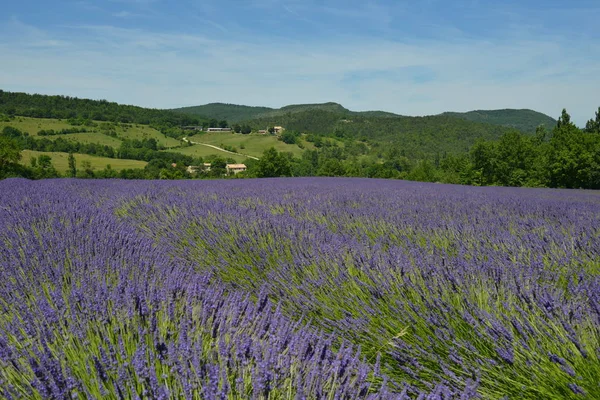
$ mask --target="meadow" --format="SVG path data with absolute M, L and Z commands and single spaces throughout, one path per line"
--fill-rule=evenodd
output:
M 232 159 L 239 163 L 243 163 L 247 160 L 246 156 L 240 154 L 236 154 L 228 153 L 216 150 L 212 148 L 198 144 L 195 144 L 191 146 L 184 146 L 174 151 L 186 155 L 205 158 L 211 156 L 217 155 L 223 158 L 228 159 Z M 237 150 L 243 153 L 245 150 Z
M 101 157 L 83 154 L 74 154 L 77 166 L 82 167 L 84 161 L 89 162 L 92 169 L 97 171 L 103 169 L 109 164 L 113 170 L 118 171 L 123 169 L 138 168 L 144 168 L 147 164 L 147 162 L 143 161 L 124 159 L 118 159 L 105 157 Z M 60 152 L 43 152 L 27 150 L 21 152 L 22 156 L 20 163 L 27 166 L 29 165 L 32 158 L 37 158 L 41 155 L 51 156 L 52 164 L 58 172 L 63 174 L 68 171 L 68 153 Z
M 107 122 L 95 121 L 96 126 L 80 126 L 80 129 L 88 131 L 84 133 L 64 134 L 44 137 L 51 139 L 61 138 L 88 143 L 98 143 L 117 148 L 119 147 L 123 139 L 135 139 L 140 140 L 154 138 L 159 146 L 163 146 L 167 148 L 179 146 L 181 144 L 179 140 L 166 136 L 157 130 L 147 125 L 135 124 L 114 124 Z M 32 136 L 38 136 L 39 131 L 44 130 L 52 130 L 59 131 L 63 129 L 79 128 L 70 124 L 65 120 L 46 118 L 17 117 L 8 121 L 0 122 L 0 130 L 6 126 L 11 126 L 28 133 Z M 101 133 L 102 127 L 112 129 L 116 135 L 114 138 Z
M 287 144 L 277 139 L 277 137 L 269 134 L 264 135 L 259 133 L 245 135 L 241 134 L 217 132 L 205 132 L 188 137 L 191 141 L 196 142 L 209 144 L 220 147 L 227 146 L 235 147 L 241 153 L 256 157 L 260 157 L 266 149 L 273 147 L 279 152 L 291 152 L 295 157 L 300 157 L 304 150 L 299 147 L 295 144 Z M 310 143 L 303 141 L 303 145 L 308 149 L 314 149 L 314 146 Z
M 573 399 L 600 399 L 600 193 L 592 191 L 473 187 L 355 178 L 279 178 L 275 179 L 211 181 L 28 180 L 12 179 L 0 181 L 0 350 L 0 398 L 277 399 Z

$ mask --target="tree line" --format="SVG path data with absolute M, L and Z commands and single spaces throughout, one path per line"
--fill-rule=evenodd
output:
M 348 140 L 341 147 L 334 132 L 330 137 L 318 135 L 306 135 L 304 140 L 314 143 L 315 150 L 305 150 L 299 158 L 290 153 L 278 152 L 273 148 L 266 150 L 259 161 L 247 159 L 247 171 L 237 174 L 234 178 L 292 176 L 346 176 L 413 180 L 459 184 L 600 189 L 600 107 L 594 118 L 590 119 L 583 130 L 572 124 L 569 114 L 564 109 L 555 127 L 550 130 L 541 125 L 533 136 L 509 129 L 496 140 L 480 139 L 463 154 L 437 152 L 433 156 L 416 159 L 410 157 L 401 143 L 389 146 L 378 145 Z M 143 179 L 223 178 L 226 163 L 235 161 L 219 157 L 195 158 L 172 152 L 158 151 L 156 139 L 124 140 L 118 149 L 99 145 L 71 142 L 58 138 L 54 141 L 44 138 L 36 140 L 15 128 L 5 127 L 0 136 L 4 150 L 0 154 L 0 167 L 5 177 L 12 164 L 12 176 L 20 176 L 14 156 L 22 149 L 101 155 L 107 157 L 149 161 L 145 169 L 116 171 L 99 171 L 75 174 L 80 177 L 111 177 Z M 185 167 L 189 165 L 199 165 L 210 161 L 213 167 L 208 171 L 190 174 Z M 300 141 L 300 135 L 289 131 L 289 142 Z M 48 167 L 45 158 L 42 164 Z M 11 147 L 13 156 L 8 155 Z M 39 176 L 47 177 L 46 173 Z

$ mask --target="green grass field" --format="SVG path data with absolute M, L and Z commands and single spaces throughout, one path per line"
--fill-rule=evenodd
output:
M 37 134 L 41 129 L 47 130 L 52 129 L 57 130 L 73 128 L 73 126 L 69 124 L 64 120 L 40 118 L 16 117 L 8 122 L 0 122 L 0 130 L 7 126 L 11 126 L 29 134 L 33 136 L 37 136 Z
M 168 137 L 147 125 L 131 124 L 117 124 L 97 121 L 97 127 L 82 127 L 90 132 L 45 136 L 52 141 L 60 137 L 66 140 L 84 143 L 96 143 L 118 149 L 124 139 L 136 139 L 141 140 L 154 137 L 159 146 L 164 146 L 171 151 L 198 157 L 206 157 L 210 155 L 217 155 L 227 158 L 231 158 L 239 162 L 243 162 L 248 159 L 243 154 L 260 158 L 265 150 L 273 146 L 278 152 L 290 152 L 296 157 L 300 157 L 304 150 L 296 144 L 286 144 L 273 135 L 251 134 L 247 135 L 217 132 L 203 133 L 190 136 L 190 140 L 220 147 L 228 146 L 236 148 L 240 154 L 231 154 L 200 145 L 179 147 L 182 143 L 176 139 Z M 12 126 L 37 137 L 40 130 L 58 130 L 74 128 L 65 120 L 23 117 L 17 117 L 8 122 L 0 122 L 0 130 L 7 126 Z M 108 127 L 116 133 L 117 137 L 112 137 L 102 133 Z M 314 149 L 313 144 L 301 139 L 305 149 Z M 116 160 L 108 159 L 113 168 L 117 169 Z M 99 167 L 103 169 L 107 162 L 101 161 Z M 129 168 L 128 164 L 120 168 Z M 66 156 L 64 160 L 66 169 Z M 59 163 L 60 157 L 56 156 Z M 103 158 L 90 156 L 97 159 Z
M 163 146 L 168 148 L 181 145 L 180 141 L 173 138 L 167 137 L 160 132 L 146 125 L 128 124 L 122 124 L 116 125 L 106 122 L 96 121 L 98 127 L 80 127 L 89 131 L 85 133 L 63 135 L 45 136 L 50 139 L 61 137 L 65 139 L 71 139 L 78 140 L 85 143 L 98 143 L 118 148 L 121 143 L 121 139 L 136 139 L 141 140 L 147 138 L 154 138 L 157 142 L 159 146 Z M 40 130 L 48 130 L 52 129 L 56 131 L 64 129 L 75 128 L 64 120 L 39 118 L 21 117 L 17 117 L 8 122 L 0 122 L 0 131 L 6 126 L 11 126 L 28 133 L 32 136 L 36 136 Z M 114 138 L 100 133 L 100 129 L 104 126 L 110 126 L 114 128 L 118 138 Z
M 47 136 L 45 137 L 51 140 L 55 140 L 59 138 L 69 141 L 84 143 L 96 143 L 102 145 L 106 145 L 118 149 L 123 141 L 100 133 L 91 132 L 86 133 L 79 133 L 59 135 Z
M 221 132 L 206 132 L 189 137 L 191 141 L 210 144 L 220 147 L 223 145 L 235 147 L 239 152 L 253 156 L 260 157 L 266 149 L 273 147 L 280 152 L 290 152 L 299 158 L 304 150 L 299 147 L 295 144 L 287 144 L 277 139 L 277 137 L 271 135 L 253 134 L 244 135 L 240 134 Z M 312 144 L 307 144 L 304 142 L 306 148 L 312 148 Z
M 107 164 L 110 164 L 113 169 L 118 171 L 123 169 L 134 168 L 143 168 L 148 162 L 135 160 L 121 159 L 116 159 L 80 154 L 74 154 L 77 167 L 80 168 L 83 161 L 89 161 L 94 170 L 101 170 L 105 168 Z M 29 166 L 31 158 L 40 156 L 41 155 L 47 155 L 51 157 L 53 166 L 61 173 L 68 171 L 68 153 L 58 152 L 41 152 L 28 150 L 24 150 L 20 153 L 22 154 L 21 164 Z
M 191 145 L 193 146 L 179 148 L 171 150 L 172 152 L 176 152 L 195 157 L 206 157 L 210 155 L 217 155 L 225 159 L 230 158 L 234 159 L 237 162 L 243 163 L 248 158 L 242 155 L 223 152 L 206 146 L 198 145 Z M 244 150 L 237 150 L 240 151 Z
M 157 142 L 159 146 L 163 146 L 168 148 L 178 146 L 181 144 L 179 140 L 169 137 L 167 137 L 160 132 L 146 125 L 141 125 L 132 124 L 124 126 L 119 126 L 115 129 L 119 138 L 126 139 L 138 139 L 138 140 L 154 138 Z

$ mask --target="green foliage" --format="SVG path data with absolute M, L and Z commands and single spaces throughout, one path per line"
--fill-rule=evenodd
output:
M 287 144 L 296 144 L 298 139 L 298 134 L 292 131 L 288 130 L 286 130 L 281 134 L 280 139 L 282 141 Z
M 13 165 L 18 163 L 21 158 L 20 149 L 17 141 L 13 138 L 4 136 L 0 136 L 0 178 L 8 174 L 9 170 Z
M 39 179 L 56 178 L 61 176 L 53 165 L 51 157 L 47 155 L 41 155 L 36 159 L 32 157 L 31 161 L 33 176 L 35 179 Z
M 266 107 L 255 107 L 239 105 L 219 103 L 213 103 L 205 105 L 180 108 L 171 111 L 206 118 L 211 118 L 225 120 L 232 122 L 237 122 L 252 119 L 261 113 L 273 110 L 273 109 Z
M 461 183 L 481 185 L 528 186 L 542 186 L 564 188 L 581 188 L 596 189 L 600 188 L 600 135 L 581 130 L 572 123 L 569 115 L 565 109 L 550 135 L 544 128 L 539 128 L 533 138 L 516 131 L 508 132 L 497 141 L 479 141 L 471 149 L 469 155 L 469 163 L 460 167 Z
M 509 128 L 467 121 L 455 117 L 445 116 L 413 117 L 368 117 L 357 115 L 348 120 L 345 115 L 321 110 L 312 110 L 295 113 L 291 113 L 276 117 L 255 119 L 248 122 L 256 129 L 265 126 L 283 125 L 286 130 L 300 132 L 308 134 L 307 141 L 313 142 L 316 147 L 320 147 L 322 139 L 317 138 L 338 133 L 338 138 L 345 138 L 356 141 L 364 138 L 373 143 L 379 142 L 386 145 L 395 144 L 401 144 L 407 155 L 414 159 L 421 159 L 432 156 L 436 153 L 459 153 L 466 152 L 479 138 L 490 140 L 499 138 Z
M 94 125 L 90 120 L 130 123 L 150 124 L 167 127 L 191 125 L 199 125 L 201 119 L 184 114 L 166 110 L 150 109 L 127 105 L 122 105 L 104 100 L 95 100 L 81 99 L 65 96 L 48 96 L 44 95 L 7 92 L 0 90 L 0 113 L 40 118 L 52 118 L 65 119 L 79 125 Z
M 77 174 L 76 161 L 74 156 L 73 153 L 69 153 L 68 160 L 68 175 L 73 178 L 76 177 Z
M 445 115 L 456 117 L 470 121 L 475 122 L 504 126 L 504 127 L 513 128 L 525 133 L 531 133 L 535 132 L 537 127 L 541 125 L 550 128 L 556 125 L 557 121 L 547 115 L 531 110 L 523 109 L 519 110 L 513 109 L 503 109 L 501 110 L 477 110 L 464 113 L 452 112 L 442 113 Z
M 292 169 L 288 158 L 281 153 L 277 152 L 276 148 L 270 148 L 264 152 L 262 156 L 255 166 L 253 170 L 255 176 L 260 178 L 269 177 L 280 177 L 291 176 Z
M 588 133 L 593 133 L 600 134 L 600 108 L 599 106 L 598 111 L 595 112 L 595 119 L 591 119 L 587 121 L 585 131 Z

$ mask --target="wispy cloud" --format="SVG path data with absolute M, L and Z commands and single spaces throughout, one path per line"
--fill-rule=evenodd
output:
M 571 40 L 547 36 L 539 37 L 529 31 L 538 29 L 524 26 L 521 36 L 495 39 L 486 37 L 474 38 L 459 32 L 450 37 L 400 38 L 375 37 L 347 30 L 316 40 L 283 37 L 260 31 L 245 35 L 238 33 L 248 28 L 229 21 L 224 23 L 214 3 L 197 4 L 198 23 L 188 30 L 157 30 L 140 26 L 132 27 L 93 23 L 60 25 L 60 29 L 44 29 L 26 24 L 14 18 L 0 25 L 0 33 L 6 40 L 1 41 L 0 85 L 3 89 L 74 95 L 93 98 L 104 98 L 130 104 L 164 108 L 199 104 L 216 101 L 254 105 L 281 106 L 290 103 L 336 101 L 356 110 L 379 109 L 410 115 L 433 114 L 449 110 L 464 111 L 474 109 L 509 108 L 532 108 L 556 117 L 565 106 L 579 124 L 583 124 L 598 106 L 600 55 L 600 45 L 590 39 L 575 43 Z M 403 13 L 396 8 L 393 12 L 374 3 L 347 12 L 334 4 L 322 12 L 352 21 L 358 20 L 361 13 L 370 17 L 366 20 L 378 21 L 380 14 L 390 14 L 389 26 Z M 256 0 L 244 6 L 261 7 L 269 4 L 294 19 L 305 16 L 304 3 L 272 0 Z M 444 24 L 438 28 L 445 33 L 453 29 Z M 283 7 L 288 7 L 299 15 L 288 14 Z

